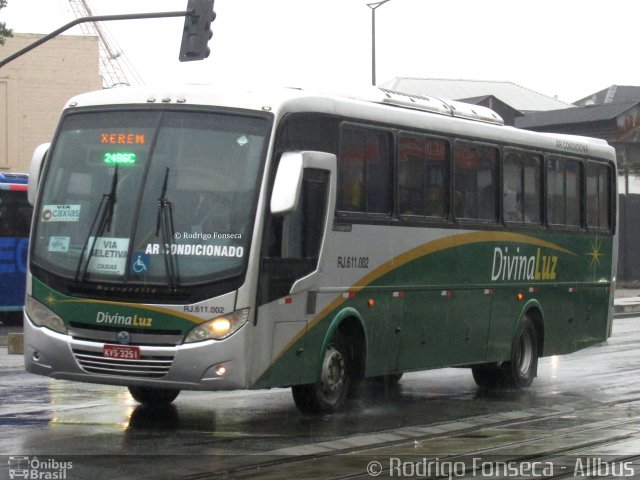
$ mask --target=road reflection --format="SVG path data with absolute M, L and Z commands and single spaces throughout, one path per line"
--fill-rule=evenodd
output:
M 181 424 L 179 412 L 174 404 L 153 407 L 141 405 L 134 408 L 130 416 L 126 432 L 157 430 L 162 430 L 167 431 L 182 429 L 191 429 L 194 427 L 202 427 L 203 431 L 210 431 L 215 430 L 215 420 L 209 426 L 208 422 L 194 422 L 191 416 L 186 416 L 185 423 L 188 419 L 189 426 Z

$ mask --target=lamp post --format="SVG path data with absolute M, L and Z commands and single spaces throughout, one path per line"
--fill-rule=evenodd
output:
M 366 4 L 371 9 L 372 15 L 372 85 L 375 86 L 376 84 L 376 68 L 375 35 L 375 10 L 390 0 L 382 0 L 382 1 Z

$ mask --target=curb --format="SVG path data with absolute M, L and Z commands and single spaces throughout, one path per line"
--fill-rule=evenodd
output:
M 619 315 L 625 315 L 640 314 L 640 297 L 630 297 L 628 298 L 622 298 L 614 300 L 614 314 Z

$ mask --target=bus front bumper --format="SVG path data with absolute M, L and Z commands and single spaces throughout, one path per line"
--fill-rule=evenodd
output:
M 245 359 L 246 329 L 242 328 L 233 335 L 222 341 L 206 341 L 176 346 L 139 346 L 141 360 L 115 360 L 104 357 L 104 343 L 75 339 L 68 335 L 57 333 L 47 328 L 35 326 L 25 313 L 24 318 L 24 354 L 25 368 L 29 372 L 54 378 L 82 382 L 128 386 L 144 386 L 185 390 L 227 390 L 248 388 Z

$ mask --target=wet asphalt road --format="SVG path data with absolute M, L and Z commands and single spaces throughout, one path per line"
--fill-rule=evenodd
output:
M 278 478 L 373 478 L 367 469 L 371 461 L 381 461 L 383 479 L 393 472 L 389 458 L 445 458 L 482 453 L 513 458 L 544 458 L 586 451 L 627 459 L 640 475 L 640 317 L 616 319 L 612 338 L 604 344 L 567 356 L 541 359 L 538 378 L 527 392 L 484 392 L 477 389 L 468 369 L 448 369 L 406 374 L 396 389 L 366 388 L 345 413 L 321 417 L 304 417 L 296 411 L 289 389 L 211 393 L 182 392 L 173 406 L 155 411 L 136 405 L 124 388 L 57 381 L 24 373 L 21 356 L 7 355 L 7 348 L 0 348 L 0 478 L 7 478 L 18 457 L 47 462 L 40 470 L 70 462 L 65 478 Z

